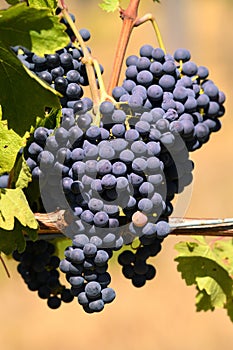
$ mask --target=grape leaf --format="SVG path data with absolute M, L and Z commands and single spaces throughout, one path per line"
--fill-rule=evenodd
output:
M 59 126 L 61 122 L 62 112 L 60 108 L 58 109 L 51 109 L 51 110 L 47 115 L 46 113 L 44 118 L 37 118 L 36 123 L 36 128 L 41 126 L 45 127 L 49 129 L 54 129 Z
M 232 322 L 233 322 L 233 297 L 231 298 L 229 298 L 225 306 L 226 310 L 227 310 L 227 313 Z
M 0 229 L 0 252 L 4 252 L 7 255 L 11 254 L 16 248 L 19 252 L 23 252 L 25 248 L 26 244 L 25 239 L 25 234 L 33 241 L 37 239 L 37 230 L 34 230 L 27 227 L 26 228 L 21 225 L 18 220 L 15 220 L 14 230 L 11 231 Z
M 217 282 L 212 278 L 208 277 L 196 277 L 196 281 L 198 286 L 198 289 L 201 291 L 205 291 L 210 297 L 210 301 L 212 306 L 221 308 L 225 306 L 224 305 L 226 301 L 226 296 L 223 292 L 221 288 Z
M 28 187 L 28 184 L 32 181 L 32 177 L 31 172 L 29 168 L 23 155 L 21 155 L 16 161 L 13 169 L 11 173 L 11 187 L 14 188 L 19 188 L 23 189 Z
M 21 45 L 41 56 L 47 53 L 51 53 L 66 46 L 71 41 L 65 31 L 66 27 L 59 22 L 58 16 L 52 16 L 50 9 L 40 9 L 26 6 L 25 2 L 11 7 L 6 10 L 0 10 L 0 23 L 1 41 L 5 43 L 6 46 L 10 46 Z
M 60 103 L 55 90 L 51 88 L 34 74 L 25 68 L 13 53 L 0 41 L 0 103 L 2 106 L 3 114 L 3 118 L 7 118 L 9 128 L 13 128 L 22 137 L 26 131 L 29 130 L 31 125 L 35 124 L 36 116 L 44 117 L 44 108 L 49 107 L 60 108 Z
M 107 12 L 112 12 L 116 11 L 119 7 L 120 3 L 120 1 L 116 0 L 103 0 L 99 5 L 99 7 L 103 10 Z
M 0 122 L 0 173 L 10 172 L 13 166 L 17 156 L 18 150 L 22 147 L 23 143 L 23 139 L 11 129 L 12 130 L 8 130 L 7 126 L 3 124 L 5 123 Z
M 14 230 L 15 220 L 17 218 L 21 225 L 25 227 L 36 230 L 38 228 L 38 224 L 29 206 L 26 198 L 21 188 L 17 188 L 15 189 L 1 189 L 0 194 L 1 195 L 0 200 L 0 227 L 4 230 Z
M 224 239 L 218 240 L 214 243 L 213 248 L 212 248 L 214 253 L 223 264 L 230 275 L 233 276 L 233 239 L 231 238 L 232 239 L 222 240 Z
M 196 309 L 198 312 L 201 311 L 206 311 L 210 310 L 213 311 L 214 309 L 214 308 L 211 303 L 211 299 L 210 297 L 205 290 L 199 291 L 197 287 L 198 292 L 196 296 Z
M 229 273 L 229 269 L 227 268 L 224 260 L 216 253 L 215 244 L 209 245 L 203 237 L 198 237 L 195 242 L 181 242 L 175 245 L 175 249 L 180 253 L 174 260 L 178 262 L 177 269 L 181 274 L 187 285 L 195 285 L 198 291 L 196 298 L 196 311 L 202 311 L 213 310 L 217 307 L 226 309 L 230 318 L 233 319 L 233 281 Z
M 6 0 L 7 3 L 11 5 L 15 5 L 21 1 L 19 0 Z
M 57 0 L 28 0 L 29 5 L 39 9 L 45 7 L 43 8 L 47 8 L 56 9 L 57 7 Z

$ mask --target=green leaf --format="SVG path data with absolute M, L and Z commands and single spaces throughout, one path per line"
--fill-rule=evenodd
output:
M 11 254 L 16 248 L 19 252 L 23 252 L 25 248 L 26 244 L 25 239 L 25 234 L 33 241 L 37 239 L 37 232 L 38 231 L 23 227 L 17 220 L 15 222 L 14 229 L 11 231 L 0 229 L 0 252 L 4 252 L 7 255 Z
M 49 129 L 54 129 L 60 125 L 62 114 L 61 108 L 57 109 L 51 109 L 51 111 L 47 114 L 46 114 L 44 118 L 37 118 L 36 124 L 36 128 L 41 126 L 45 127 Z
M 11 175 L 12 178 L 11 183 L 11 187 L 14 188 L 19 188 L 23 189 L 28 187 L 28 184 L 32 181 L 32 177 L 31 172 L 25 160 L 23 155 L 21 155 L 16 161 L 12 172 Z
M 43 8 L 47 8 L 56 9 L 57 7 L 57 0 L 28 0 L 29 5 L 39 9 L 45 7 Z
M 32 124 L 34 126 L 37 115 L 44 119 L 44 111 L 45 107 L 60 108 L 60 103 L 55 90 L 51 88 L 34 74 L 25 68 L 13 53 L 0 40 L 0 104 L 2 105 L 3 117 L 8 120 L 8 127 L 14 129 L 22 137 L 28 129 L 29 131 Z
M 201 290 L 203 291 L 198 291 L 197 295 L 196 296 L 196 311 L 198 312 L 202 311 L 206 311 L 211 310 L 212 312 L 215 308 L 212 305 L 210 295 L 209 296 L 205 290 Z
M 11 129 L 10 131 L 3 122 L 0 122 L 0 173 L 10 172 L 15 162 L 19 149 L 22 147 L 23 143 L 23 139 Z
M 223 291 L 219 285 L 213 278 L 207 277 L 196 277 L 196 280 L 198 288 L 201 291 L 205 291 L 210 297 L 210 301 L 212 306 L 221 308 L 225 306 L 224 305 L 226 301 L 226 294 L 223 293 Z
M 197 277 L 210 277 L 214 279 L 219 285 L 222 289 L 225 294 L 228 295 L 232 292 L 232 280 L 227 271 L 213 260 L 200 256 L 190 256 L 184 257 L 180 256 L 174 259 L 178 262 L 177 270 L 181 273 L 183 279 L 185 279 L 187 285 L 196 284 L 199 288 Z M 215 293 L 214 289 L 212 293 Z
M 232 322 L 233 322 L 233 297 L 229 298 L 228 299 L 228 300 L 225 306 L 225 307 L 227 311 L 227 313 Z
M 0 200 L 0 227 L 4 230 L 13 230 L 15 223 L 15 219 L 19 219 L 18 220 L 22 226 L 35 230 L 38 228 L 38 224 L 29 206 L 26 198 L 21 188 L 17 188 L 15 189 L 1 189 L 0 194 L 1 195 Z
M 59 17 L 52 14 L 50 9 L 40 9 L 32 7 L 28 7 L 24 2 L 4 10 L 0 10 L 0 23 L 1 41 L 5 43 L 6 46 L 10 46 L 21 45 L 32 51 L 38 55 L 42 56 L 47 53 L 51 53 L 66 46 L 71 41 L 65 31 L 66 27 L 59 22 Z
M 214 243 L 213 248 L 212 247 L 214 253 L 222 263 L 223 264 L 230 275 L 233 276 L 233 239 L 231 238 L 232 239 L 222 240 L 218 240 Z
M 195 242 L 180 242 L 174 248 L 180 253 L 174 260 L 178 262 L 177 269 L 181 274 L 187 285 L 195 285 L 198 291 L 196 298 L 196 307 L 197 311 L 202 311 L 213 310 L 216 308 L 225 308 L 230 318 L 233 320 L 233 309 L 232 305 L 233 301 L 233 281 L 230 274 L 231 269 L 229 269 L 232 259 L 232 239 L 230 245 L 222 242 L 213 243 L 209 245 L 203 237 L 198 237 Z M 222 254 L 225 246 L 229 247 L 226 254 Z M 224 259 L 230 255 L 227 266 Z
M 7 3 L 11 5 L 15 5 L 21 1 L 19 0 L 6 0 Z
M 120 1 L 116 0 L 103 0 L 99 5 L 99 7 L 103 10 L 107 12 L 112 12 L 116 11 L 119 7 L 120 3 Z

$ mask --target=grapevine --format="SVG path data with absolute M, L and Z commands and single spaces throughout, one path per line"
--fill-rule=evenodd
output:
M 150 258 L 155 256 L 161 251 L 164 239 L 171 234 L 189 234 L 198 235 L 194 242 L 181 243 L 175 247 L 179 251 L 177 267 L 188 284 L 191 277 L 198 290 L 197 310 L 205 309 L 206 305 L 212 310 L 216 307 L 210 290 L 202 288 L 198 278 L 207 277 L 223 295 L 221 307 L 225 308 L 232 321 L 232 262 L 227 248 L 222 254 L 224 243 L 217 241 L 210 246 L 200 235 L 232 236 L 232 219 L 218 220 L 193 220 L 171 218 L 174 198 L 178 198 L 192 182 L 194 164 L 189 154 L 199 149 L 211 138 L 211 134 L 221 129 L 221 118 L 225 113 L 225 95 L 210 78 L 208 68 L 197 64 L 191 60 L 191 53 L 187 49 L 179 48 L 172 54 L 166 49 L 156 20 L 150 13 L 138 18 L 139 0 L 130 0 L 126 10 L 122 9 L 116 1 L 112 6 L 103 0 L 101 7 L 108 11 L 119 10 L 122 21 L 122 28 L 117 46 L 111 77 L 107 89 L 102 76 L 104 69 L 87 45 L 91 35 L 88 29 L 78 28 L 76 17 L 68 11 L 65 1 L 47 3 L 30 0 L 26 3 L 18 3 L 1 12 L 0 27 L 4 31 L 0 49 L 2 81 L 0 102 L 2 107 L 0 168 L 1 172 L 0 225 L 0 251 L 8 255 L 18 262 L 18 271 L 30 290 L 36 292 L 40 298 L 46 299 L 48 307 L 55 309 L 76 299 L 86 313 L 100 312 L 115 299 L 116 293 L 111 286 L 111 278 L 108 269 L 112 256 L 117 255 L 124 276 L 138 289 L 156 276 L 156 269 L 150 262 Z M 147 44 L 140 47 L 137 55 L 130 55 L 125 59 L 128 44 L 134 28 L 143 25 L 146 21 L 151 21 L 158 43 L 158 48 Z M 18 74 L 14 105 L 21 100 L 22 109 L 15 110 L 3 88 L 6 83 L 8 93 L 11 89 L 5 73 L 12 74 L 15 69 Z M 27 103 L 22 96 L 20 77 L 24 77 L 33 102 L 22 123 L 20 116 Z M 5 30 L 6 22 L 10 17 L 19 19 L 18 26 L 23 28 L 23 36 L 15 38 Z M 67 239 L 67 246 L 61 259 L 57 256 L 56 239 Z M 67 285 L 60 281 L 61 273 L 66 277 Z M 120 83 L 120 74 L 124 68 L 124 79 Z M 8 155 L 6 160 L 2 149 L 7 149 Z M 7 273 L 7 268 L 1 255 L 0 259 Z M 19 20 L 27 17 L 26 25 Z M 90 98 L 86 94 L 86 87 L 90 92 Z M 58 37 L 57 41 L 52 40 L 53 35 Z

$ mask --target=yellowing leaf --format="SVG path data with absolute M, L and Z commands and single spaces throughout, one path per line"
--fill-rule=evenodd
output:
M 13 166 L 17 156 L 17 154 L 19 150 L 23 145 L 23 139 L 17 134 L 12 130 L 8 130 L 6 126 L 1 122 L 0 123 L 0 173 L 10 172 Z
M 0 194 L 1 194 L 0 201 L 0 228 L 7 230 L 14 230 L 15 220 L 16 218 L 22 226 L 31 228 L 32 229 L 38 229 L 38 224 L 33 214 L 28 205 L 27 200 L 21 188 L 17 188 L 15 189 L 1 189 Z

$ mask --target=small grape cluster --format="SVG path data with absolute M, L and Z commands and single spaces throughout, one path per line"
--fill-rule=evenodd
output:
M 85 311 L 89 313 L 102 311 L 106 303 L 112 302 L 115 298 L 115 292 L 112 288 L 108 287 L 111 281 L 111 275 L 107 272 L 108 266 L 108 262 L 112 255 L 112 249 L 102 249 L 97 247 L 101 244 L 101 239 L 93 236 L 89 239 L 87 235 L 83 234 L 73 236 L 72 245 L 65 250 L 65 259 L 61 260 L 60 265 L 61 271 L 65 273 L 67 281 L 70 283 L 72 295 L 76 296 L 80 305 L 82 305 Z
M 118 101 L 123 102 L 128 102 L 130 107 L 136 109 L 145 108 L 152 109 L 156 107 L 162 109 L 163 119 L 168 120 L 170 130 L 178 132 L 184 140 L 189 151 L 193 151 L 201 147 L 203 143 L 207 142 L 211 133 L 220 129 L 221 125 L 219 118 L 223 116 L 225 112 L 224 104 L 225 100 L 225 94 L 219 90 L 212 80 L 208 79 L 209 73 L 208 69 L 203 66 L 198 66 L 191 60 L 191 56 L 189 51 L 185 49 L 177 49 L 173 56 L 169 54 L 165 54 L 163 50 L 159 48 L 154 48 L 150 45 L 145 45 L 140 48 L 140 56 L 132 55 L 127 58 L 126 63 L 125 79 L 122 85 L 114 88 L 112 93 L 114 98 Z
M 21 46 L 12 47 L 12 49 L 16 54 L 18 58 L 29 70 L 33 72 L 41 79 L 57 91 L 63 96 L 60 100 L 62 107 L 75 108 L 79 108 L 82 97 L 84 93 L 83 86 L 89 85 L 85 64 L 82 62 L 83 54 L 81 47 L 77 47 L 73 45 L 72 40 L 68 46 L 52 54 L 47 54 L 42 57 L 37 55 L 26 48 Z M 85 42 L 89 40 L 91 36 L 89 31 L 84 28 L 79 30 L 79 32 Z M 68 34 L 71 34 L 71 29 L 66 23 Z M 103 68 L 101 64 L 100 67 L 101 73 L 103 73 Z M 74 16 L 71 15 L 73 20 L 75 20 Z M 64 18 L 60 21 L 64 22 Z M 84 97 L 84 105 L 86 100 Z
M 59 278 L 60 272 L 59 274 L 58 268 L 61 260 L 55 255 L 55 246 L 51 243 L 45 240 L 38 240 L 34 242 L 27 240 L 25 250 L 21 253 L 14 251 L 12 255 L 15 260 L 19 262 L 17 269 L 30 291 L 38 291 L 38 296 L 43 299 L 47 299 L 47 305 L 52 309 L 56 309 L 60 306 L 62 302 L 68 303 L 72 301 L 74 298 L 70 290 L 60 283 Z
M 122 272 L 125 278 L 132 280 L 132 284 L 136 287 L 141 287 L 145 284 L 147 280 L 150 280 L 154 278 L 156 274 L 156 270 L 154 266 L 147 263 L 147 259 L 155 256 L 160 252 L 162 240 L 155 237 L 153 239 L 149 239 L 145 236 L 140 238 L 140 246 L 136 250 L 134 254 L 132 250 L 124 250 L 118 257 L 118 261 L 121 266 L 122 264 Z M 142 241 L 144 244 L 143 246 Z

